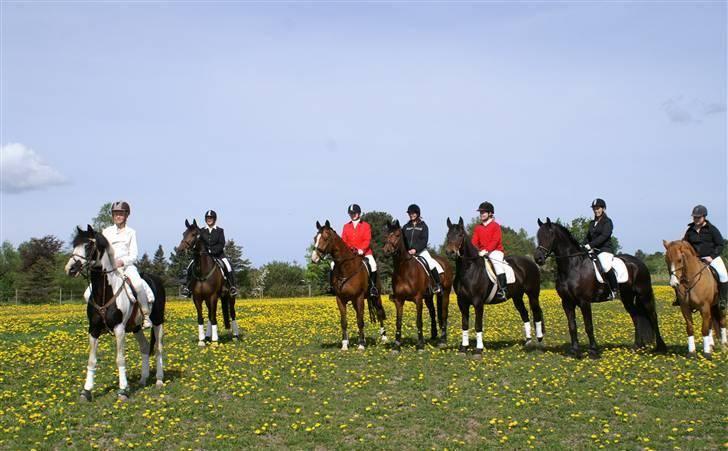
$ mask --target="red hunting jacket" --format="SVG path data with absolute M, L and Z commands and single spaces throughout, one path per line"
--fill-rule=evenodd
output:
M 477 224 L 474 228 L 472 239 L 472 243 L 480 251 L 484 250 L 490 252 L 496 250 L 504 252 L 504 248 L 502 242 L 502 234 L 500 225 L 494 221 L 490 221 L 487 225 Z
M 344 225 L 341 237 L 345 244 L 352 249 L 362 249 L 365 255 L 372 255 L 373 253 L 370 246 L 371 240 L 371 226 L 366 222 L 360 221 L 356 228 L 351 220 L 350 222 Z

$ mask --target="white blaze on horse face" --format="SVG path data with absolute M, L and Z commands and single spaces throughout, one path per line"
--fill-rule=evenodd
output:
M 315 238 L 314 248 L 312 252 L 311 259 L 313 263 L 318 263 L 319 259 L 320 261 L 320 256 L 317 249 L 318 249 L 319 244 L 321 236 L 321 233 L 318 233 Z
M 85 251 L 85 246 L 82 244 L 75 247 L 70 258 L 64 268 L 65 273 L 68 275 L 72 266 L 78 262 L 84 263 L 85 257 L 83 257 Z
M 678 286 L 679 282 L 676 275 L 675 274 L 675 267 L 674 263 L 671 263 L 670 268 L 670 273 L 671 273 L 669 282 L 670 286 L 674 288 Z

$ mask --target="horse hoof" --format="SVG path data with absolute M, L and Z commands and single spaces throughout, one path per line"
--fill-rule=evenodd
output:
M 157 380 L 155 384 L 155 387 L 158 388 L 162 388 L 164 387 L 164 383 L 163 380 Z
M 465 346 L 461 345 L 459 348 L 458 353 L 462 355 L 463 355 L 467 354 L 468 348 L 469 347 Z
M 206 342 L 210 342 L 212 341 L 211 337 L 207 336 L 206 336 L 204 340 Z
M 424 353 L 425 351 L 424 347 L 419 347 L 419 345 L 416 349 L 417 352 L 420 353 Z
M 447 343 L 446 340 L 442 340 L 438 342 L 437 347 L 437 348 L 442 349 L 446 348 L 447 347 Z
M 128 389 L 120 389 L 117 393 L 117 398 L 119 401 L 126 402 L 129 398 L 129 393 Z
M 393 348 L 391 351 L 391 354 L 395 356 L 399 355 L 401 351 L 400 350 L 400 349 Z
M 239 336 L 237 335 L 233 335 L 232 337 L 232 341 L 236 341 L 235 342 L 239 341 Z
M 201 347 L 205 347 L 206 345 L 205 341 L 203 340 L 199 340 L 198 342 L 198 346 Z
M 219 343 L 218 341 L 212 341 L 211 344 L 212 347 L 217 347 Z
M 388 337 L 386 335 L 382 335 L 380 339 L 381 341 L 381 343 L 387 343 L 388 341 Z
M 600 358 L 600 353 L 599 355 L 598 351 L 589 351 L 589 358 L 593 360 L 596 360 Z
M 712 360 L 712 353 L 703 353 L 703 357 L 707 360 Z
M 80 395 L 79 400 L 82 402 L 91 402 L 92 400 L 92 395 L 91 391 L 84 389 L 80 392 Z
M 145 387 L 147 384 L 147 379 L 145 378 L 141 379 L 140 378 L 139 384 L 141 387 Z
M 342 351 L 346 351 L 348 350 L 348 346 L 342 346 L 340 350 Z
M 360 345 L 359 344 L 357 348 L 360 352 L 361 351 L 365 350 L 365 346 L 361 344 Z
M 686 354 L 686 358 L 691 359 L 697 359 L 697 355 L 696 352 L 689 352 Z

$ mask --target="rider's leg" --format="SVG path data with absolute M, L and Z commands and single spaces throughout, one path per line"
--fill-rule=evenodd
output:
M 712 260 L 710 266 L 714 268 L 718 274 L 719 280 L 719 308 L 724 311 L 728 306 L 728 271 L 722 258 L 719 256 Z
M 429 253 L 427 249 L 424 249 L 419 255 L 424 258 L 428 265 L 430 269 L 430 273 L 433 279 L 435 285 L 433 289 L 433 293 L 440 293 L 442 290 L 440 277 L 440 273 L 444 272 L 441 267 L 438 263 Z
M 488 257 L 492 263 L 495 271 L 498 284 L 498 290 L 497 297 L 503 299 L 507 299 L 507 277 L 506 279 L 504 252 L 497 250 L 489 252 Z
M 186 277 L 183 284 L 182 289 L 182 294 L 187 297 L 190 297 L 192 293 L 191 294 L 192 273 L 193 261 L 190 261 L 186 269 Z
M 222 258 L 223 267 L 225 271 L 226 278 L 230 289 L 230 295 L 237 296 L 238 292 L 235 281 L 235 276 L 234 271 L 226 256 Z
M 612 261 L 614 257 L 612 253 L 606 252 L 600 252 L 597 257 L 604 273 L 605 278 L 608 286 L 610 290 L 610 299 L 615 299 L 618 295 L 619 288 L 617 280 L 616 274 L 613 269 L 613 265 Z
M 371 272 L 369 282 L 370 280 L 369 286 L 369 290 L 370 296 L 375 297 L 379 295 L 378 288 L 377 290 L 378 280 L 377 265 L 373 255 L 366 255 L 365 257 L 369 265 Z
M 143 328 L 147 328 L 152 326 L 149 316 L 151 309 L 151 305 L 154 301 L 154 296 L 150 288 L 143 280 L 139 274 L 136 267 L 132 265 L 124 267 L 124 273 L 129 279 L 136 292 L 141 311 L 144 318 Z

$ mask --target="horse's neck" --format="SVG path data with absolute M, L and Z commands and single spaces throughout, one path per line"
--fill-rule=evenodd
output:
M 556 257 L 564 257 L 562 258 L 557 258 L 556 265 L 559 274 L 565 275 L 571 272 L 573 267 L 581 265 L 585 261 L 592 262 L 586 253 L 584 253 L 574 238 L 566 232 L 557 229 L 556 233 L 555 244 L 553 248 L 553 252 Z
M 396 268 L 410 261 L 414 262 L 414 259 L 410 256 L 404 243 L 404 239 L 401 236 L 398 242 L 397 247 L 393 255 L 393 264 L 395 268 Z
M 473 258 L 478 256 L 479 252 L 476 246 L 472 242 L 467 235 L 466 236 L 461 247 L 461 254 L 465 257 L 469 258 Z
M 209 252 L 205 252 L 205 249 L 202 241 L 198 241 L 195 250 L 195 258 L 196 262 L 195 264 L 199 266 L 201 272 L 205 272 L 210 270 L 214 264 L 214 261 L 212 257 Z
M 333 259 L 335 264 L 340 266 L 349 262 L 355 254 L 349 249 L 343 241 L 335 232 L 332 236 L 333 237 L 331 255 Z
M 688 276 L 692 274 L 696 273 L 701 270 L 704 264 L 698 256 L 681 249 L 679 254 L 684 257 L 685 267 Z M 677 262 L 673 262 L 673 264 L 677 264 Z

